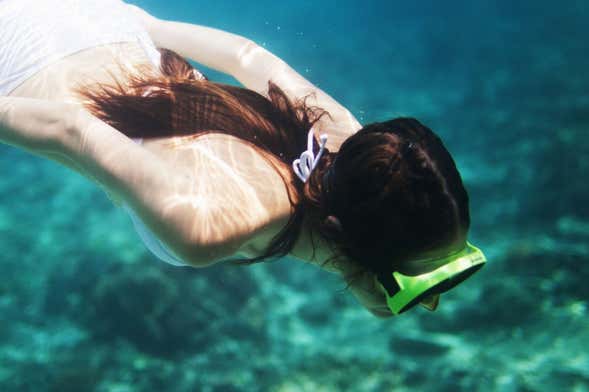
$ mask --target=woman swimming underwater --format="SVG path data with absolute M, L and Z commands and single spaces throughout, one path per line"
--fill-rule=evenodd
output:
M 81 0 L 4 0 L 0 2 L 0 141 L 64 164 L 100 185 L 114 201 L 129 213 L 141 238 L 157 257 L 172 264 L 203 267 L 228 259 L 249 263 L 288 255 L 342 275 L 359 301 L 375 315 L 384 317 L 404 312 L 419 303 L 434 311 L 441 295 L 485 265 L 484 254 L 466 240 L 470 223 L 468 196 L 454 162 L 438 136 L 413 118 L 399 118 L 362 127 L 350 112 L 271 53 L 246 38 L 207 27 L 157 19 L 141 9 L 118 0 L 87 1 Z M 245 88 L 209 82 L 183 58 L 187 58 L 234 76 Z

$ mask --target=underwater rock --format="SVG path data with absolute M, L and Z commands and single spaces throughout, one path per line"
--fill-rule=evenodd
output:
M 151 268 L 135 268 L 124 269 L 118 273 L 112 271 L 108 279 L 101 279 L 93 289 L 90 306 L 93 331 L 97 336 L 107 338 L 124 337 L 141 349 L 152 352 L 165 353 L 181 345 L 176 336 L 167 329 L 166 318 L 169 313 L 176 303 L 180 301 L 178 289 L 170 279 Z
M 127 264 L 105 261 L 97 257 L 93 260 L 81 261 L 69 270 L 60 268 L 55 269 L 48 278 L 48 289 L 45 296 L 44 309 L 48 314 L 68 316 L 86 326 L 96 338 L 106 341 L 124 338 L 143 351 L 162 356 L 172 356 L 193 351 L 201 351 L 204 347 L 213 345 L 221 339 L 254 340 L 262 347 L 266 340 L 266 332 L 262 322 L 250 312 L 264 311 L 265 304 L 248 301 L 256 296 L 257 284 L 245 267 L 222 266 L 205 269 L 175 268 L 149 260 L 144 263 Z M 243 313 L 243 318 L 235 317 Z
M 451 312 L 444 312 L 432 317 L 426 317 L 419 319 L 424 330 L 453 332 L 464 334 L 472 333 L 477 334 L 482 332 L 491 333 L 491 331 L 500 332 L 506 329 L 529 324 L 543 317 L 542 311 L 539 305 L 539 298 L 542 298 L 541 291 L 533 282 L 523 280 L 518 283 L 513 279 L 506 278 L 505 281 L 488 284 L 483 287 L 478 301 L 461 304 Z
M 431 357 L 440 356 L 446 353 L 450 350 L 450 347 L 438 343 L 423 339 L 392 337 L 389 342 L 389 349 L 395 354 L 399 354 L 414 357 L 416 356 L 421 357 Z

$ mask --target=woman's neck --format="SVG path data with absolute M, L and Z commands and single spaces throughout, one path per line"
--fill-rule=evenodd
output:
M 326 239 L 321 236 L 318 232 L 307 224 L 304 224 L 299 237 L 294 246 L 289 253 L 290 256 L 301 261 L 313 264 L 329 272 L 346 276 L 351 272 L 355 271 L 355 266 L 343 256 L 335 257 L 335 246 L 328 243 Z M 330 244 L 334 249 L 330 249 Z M 311 238 L 311 231 L 312 233 L 312 241 Z

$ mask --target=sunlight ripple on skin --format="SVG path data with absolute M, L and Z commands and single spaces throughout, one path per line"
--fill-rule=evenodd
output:
M 141 48 L 137 44 L 125 42 L 123 43 L 114 43 L 81 51 L 72 56 L 68 56 L 44 67 L 36 74 L 27 80 L 10 93 L 11 96 L 31 97 L 64 102 L 82 105 L 79 97 L 73 95 L 72 88 L 79 84 L 102 82 L 107 83 L 112 82 L 112 75 L 121 75 L 121 70 L 112 59 L 117 59 L 125 67 L 132 72 L 142 73 L 151 72 L 157 72 L 149 62 Z
M 166 199 L 164 210 L 164 214 L 182 204 L 188 205 L 198 210 L 199 221 L 193 221 L 192 234 L 215 240 L 222 240 L 227 234 L 227 227 L 235 226 L 236 221 L 245 222 L 251 221 L 254 216 L 264 221 L 271 220 L 271 214 L 250 182 L 246 180 L 239 170 L 239 162 L 243 160 L 236 158 L 236 154 L 242 154 L 242 151 L 236 151 L 230 146 L 236 146 L 232 139 L 228 144 L 229 148 L 225 147 L 221 158 L 215 147 L 214 139 L 210 137 L 199 137 L 199 143 L 178 143 L 174 148 L 180 156 L 182 151 L 190 152 L 194 176 L 190 190 L 175 194 Z M 232 214 L 227 214 L 223 206 L 235 206 L 231 210 Z M 243 203 L 236 203 L 235 200 L 241 200 Z M 184 164 L 187 159 L 183 156 Z

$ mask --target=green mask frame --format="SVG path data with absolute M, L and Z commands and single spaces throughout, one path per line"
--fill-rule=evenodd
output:
M 485 265 L 487 259 L 480 249 L 467 242 L 464 249 L 437 260 L 435 264 L 444 264 L 432 271 L 414 276 L 408 276 L 395 271 L 387 278 L 387 282 L 382 282 L 385 292 L 387 304 L 392 313 L 396 315 L 403 313 L 428 297 L 448 291 L 469 277 Z

